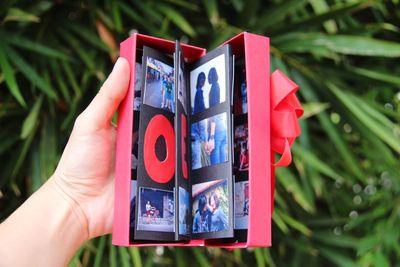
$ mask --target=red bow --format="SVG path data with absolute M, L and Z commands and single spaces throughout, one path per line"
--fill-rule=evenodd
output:
M 291 150 L 291 146 L 296 138 L 300 135 L 301 132 L 298 120 L 302 115 L 304 111 L 295 94 L 298 89 L 298 85 L 293 82 L 280 71 L 276 69 L 271 76 L 271 140 L 272 150 L 282 155 L 278 162 L 272 164 L 275 166 L 287 166 L 292 162 Z

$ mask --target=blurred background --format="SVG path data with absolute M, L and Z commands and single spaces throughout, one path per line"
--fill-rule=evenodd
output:
M 299 97 L 305 107 L 305 114 L 301 120 L 302 134 L 293 147 L 294 160 L 290 167 L 277 169 L 275 209 L 273 216 L 273 246 L 269 248 L 234 250 L 195 248 L 128 248 L 111 246 L 110 236 L 101 237 L 86 243 L 73 258 L 70 266 L 256 266 L 392 266 L 400 263 L 400 63 L 400 15 L 399 0 L 376 1 L 320 0 L 276 0 L 272 1 L 250 0 L 196 0 L 122 1 L 7 0 L 0 3 L 0 222 L 14 210 L 52 174 L 65 145 L 75 119 L 92 98 L 110 71 L 118 55 L 118 44 L 134 31 L 212 49 L 229 38 L 245 30 L 271 37 L 271 69 L 279 68 L 300 86 Z

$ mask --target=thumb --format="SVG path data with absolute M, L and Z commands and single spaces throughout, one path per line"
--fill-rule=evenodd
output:
M 86 109 L 82 113 L 79 117 L 80 124 L 87 129 L 94 130 L 109 127 L 111 120 L 119 105 L 125 96 L 128 90 L 130 69 L 128 61 L 124 58 L 120 57 L 115 64 L 111 73 L 102 86 L 98 93 Z

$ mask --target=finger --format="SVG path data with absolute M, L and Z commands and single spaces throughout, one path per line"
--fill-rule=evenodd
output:
M 96 96 L 82 114 L 82 124 L 92 129 L 98 129 L 110 126 L 110 122 L 120 103 L 127 93 L 129 82 L 129 64 L 127 60 L 120 57 L 117 61 L 110 75 L 104 83 Z

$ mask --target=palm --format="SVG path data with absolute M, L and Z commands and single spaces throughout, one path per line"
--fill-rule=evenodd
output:
M 112 227 L 112 218 L 114 199 L 115 145 L 116 135 L 116 129 L 111 123 L 111 119 L 121 100 L 124 96 L 128 85 L 128 79 L 120 79 L 120 77 L 127 77 L 126 73 L 130 71 L 127 62 L 114 73 L 113 72 L 103 86 L 99 93 L 85 111 L 80 115 L 76 121 L 71 135 L 55 173 L 55 178 L 61 185 L 65 193 L 75 202 L 79 205 L 87 219 L 90 238 L 104 234 L 109 233 Z

